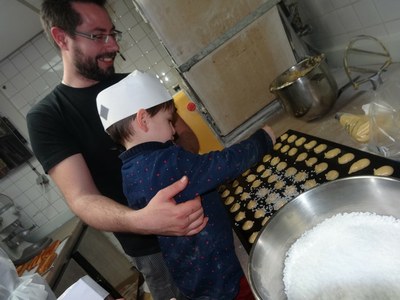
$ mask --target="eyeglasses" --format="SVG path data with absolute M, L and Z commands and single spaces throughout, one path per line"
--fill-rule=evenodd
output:
M 107 44 L 111 36 L 116 42 L 119 42 L 122 38 L 122 32 L 117 30 L 115 30 L 111 33 L 107 34 L 92 34 L 81 32 L 75 31 L 74 34 L 80 36 L 81 36 L 94 41 L 97 42 Z

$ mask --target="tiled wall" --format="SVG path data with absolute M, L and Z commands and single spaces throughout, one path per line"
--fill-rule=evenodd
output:
M 307 38 L 313 46 L 319 50 L 328 54 L 329 62 L 331 65 L 342 66 L 342 61 L 346 45 L 349 43 L 350 39 L 358 35 L 370 35 L 379 39 L 388 49 L 394 61 L 400 62 L 400 0 L 295 0 L 298 2 L 300 15 L 304 22 L 312 26 L 312 33 Z
M 25 123 L 25 117 L 30 108 L 41 99 L 56 85 L 62 80 L 62 62 L 58 53 L 47 40 L 45 34 L 41 33 L 0 63 L 0 87 L 1 85 L 0 101 L 9 101 L 14 109 L 24 117 L 22 119 Z M 116 70 L 122 72 L 129 72 L 136 69 L 150 72 L 159 76 L 167 87 L 171 88 L 179 82 L 179 78 L 167 53 L 160 44 L 156 36 L 148 24 L 146 24 L 137 12 L 131 0 L 115 0 L 109 2 L 109 9 L 117 29 L 123 31 L 123 40 L 120 44 L 120 51 L 127 60 L 123 61 L 119 56 L 116 61 Z M 41 186 L 36 183 L 37 175 L 28 165 L 24 165 L 0 180 L 0 192 L 12 198 L 21 209 L 21 218 L 25 226 L 36 225 L 41 226 L 52 223 L 57 224 L 72 216 L 59 191 L 52 182 L 45 186 Z M 26 124 L 15 124 L 16 118 L 11 117 L 11 111 L 2 111 L 0 114 L 9 118 L 27 139 Z M 42 168 L 34 158 L 31 162 L 39 172 L 43 173 Z
M 341 66 L 344 48 L 351 37 L 360 34 L 368 34 L 378 37 L 386 44 L 395 60 L 399 62 L 400 48 L 400 0 L 298 0 L 301 15 L 305 23 L 311 24 L 313 30 L 312 34 L 307 37 L 315 48 L 330 55 L 330 63 Z M 1 111 L 1 115 L 10 116 L 19 114 L 22 120 L 16 125 L 27 139 L 24 118 L 28 110 L 54 87 L 61 80 L 62 72 L 61 60 L 56 50 L 55 51 L 42 33 L 35 37 L 24 46 L 4 60 L 0 62 L 0 86 L 7 88 L 2 88 L 0 94 L 0 103 L 4 101 L 13 109 Z M 155 34 L 136 12 L 131 0 L 114 0 L 109 2 L 111 11 L 117 28 L 124 32 L 123 40 L 121 44 L 121 52 L 126 58 L 125 62 L 119 57 L 116 63 L 117 71 L 130 71 L 137 69 L 149 71 L 163 78 L 167 87 L 172 87 L 179 81 L 178 76 L 173 68 L 171 60 L 166 52 L 159 43 Z M 22 209 L 23 222 L 27 225 L 36 224 L 40 226 L 47 224 L 59 224 L 61 220 L 72 216 L 56 187 L 51 183 L 44 188 L 36 184 L 37 175 L 27 166 L 23 166 L 8 176 L 0 180 L 0 192 L 10 196 Z M 36 161 L 32 160 L 33 165 L 42 173 L 42 170 Z M 9 118 L 15 122 L 18 118 Z

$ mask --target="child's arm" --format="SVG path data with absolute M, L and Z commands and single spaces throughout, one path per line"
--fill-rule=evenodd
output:
M 265 124 L 262 128 L 270 137 L 274 145 L 276 142 L 276 138 L 275 134 L 270 126 L 266 125 Z
M 235 178 L 261 160 L 264 155 L 272 151 L 275 140 L 275 136 L 272 130 L 269 126 L 265 126 L 257 131 L 248 138 L 238 143 L 219 151 L 213 151 L 209 153 L 201 155 L 197 155 L 184 151 L 182 148 L 175 153 L 171 153 L 163 159 L 171 161 L 174 168 L 169 168 L 169 172 L 177 172 L 173 178 L 179 175 L 187 175 L 190 180 L 188 187 L 181 193 L 181 199 L 189 199 L 196 195 L 200 195 L 214 189 L 224 182 Z

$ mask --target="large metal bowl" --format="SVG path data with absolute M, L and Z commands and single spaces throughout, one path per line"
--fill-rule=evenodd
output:
M 361 176 L 340 179 L 320 185 L 298 196 L 279 210 L 269 221 L 261 231 L 250 253 L 249 270 L 250 286 L 258 299 L 286 299 L 283 281 L 283 272 L 285 255 L 292 244 L 306 231 L 330 217 L 339 213 L 352 212 L 369 212 L 381 215 L 390 215 L 400 219 L 400 181 L 392 178 L 371 176 Z

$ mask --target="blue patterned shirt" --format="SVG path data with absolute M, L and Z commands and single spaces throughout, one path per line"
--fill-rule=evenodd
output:
M 263 130 L 259 130 L 250 137 L 242 142 L 219 151 L 215 151 L 201 155 L 189 152 L 171 142 L 164 143 L 156 142 L 149 142 L 138 145 L 119 155 L 123 163 L 122 171 L 124 191 L 130 206 L 135 209 L 143 208 L 159 190 L 178 180 L 184 175 L 188 176 L 189 182 L 188 187 L 174 198 L 178 203 L 201 195 L 205 215 L 209 217 L 208 224 L 201 232 L 193 236 L 175 237 L 159 236 L 159 242 L 166 263 L 177 285 L 186 296 L 192 299 L 233 299 L 238 292 L 240 278 L 244 275 L 234 250 L 231 222 L 216 189 L 221 184 L 236 177 L 260 160 L 264 154 L 272 150 L 272 140 Z

